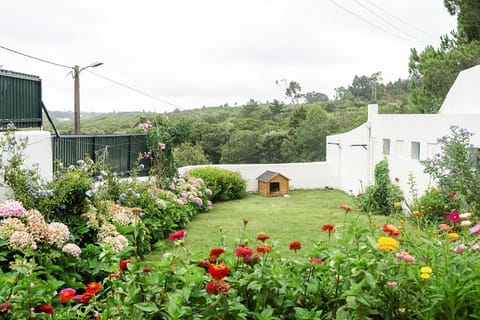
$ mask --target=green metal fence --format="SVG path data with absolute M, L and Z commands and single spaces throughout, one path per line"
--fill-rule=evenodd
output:
M 87 156 L 96 162 L 103 156 L 105 162 L 112 171 L 119 172 L 128 173 L 136 166 L 143 164 L 143 169 L 139 171 L 139 175 L 147 175 L 149 170 L 149 162 L 144 159 L 139 160 L 139 156 L 148 150 L 146 144 L 146 138 L 145 134 L 126 134 L 124 135 L 69 135 L 56 137 L 52 137 L 52 141 L 53 157 L 54 161 L 60 161 L 64 166 L 68 166 L 76 164 L 78 160 L 85 159 Z
M 18 128 L 23 128 L 42 127 L 42 122 L 41 86 L 41 81 L 39 77 L 35 76 L 6 70 L 0 70 L 0 129 L 5 128 L 7 124 L 12 123 Z

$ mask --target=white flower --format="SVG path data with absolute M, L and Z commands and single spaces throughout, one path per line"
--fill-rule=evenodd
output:
M 461 226 L 465 226 L 467 227 L 472 225 L 472 222 L 469 220 L 463 220 L 465 221 L 461 221 Z
M 78 257 L 81 253 L 81 249 L 76 244 L 68 243 L 62 249 L 63 252 L 75 257 Z
M 470 218 L 472 215 L 472 213 L 468 212 L 464 213 L 459 215 L 460 219 L 462 219 L 462 220 Z

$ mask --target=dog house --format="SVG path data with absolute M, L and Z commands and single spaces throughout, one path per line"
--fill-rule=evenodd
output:
M 289 188 L 289 179 L 283 175 L 277 172 L 266 171 L 257 178 L 258 182 L 258 194 L 269 197 L 276 196 L 280 196 L 288 194 Z

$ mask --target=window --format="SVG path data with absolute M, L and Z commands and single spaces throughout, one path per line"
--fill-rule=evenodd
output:
M 390 155 L 390 139 L 383 139 L 383 155 Z
M 427 143 L 427 157 L 429 158 L 433 158 L 437 152 L 437 144 L 435 143 Z
M 400 157 L 403 157 L 404 155 L 404 141 L 402 140 L 396 140 L 396 155 Z
M 420 158 L 420 144 L 421 143 L 412 141 L 411 144 L 411 158 L 417 160 L 421 159 Z

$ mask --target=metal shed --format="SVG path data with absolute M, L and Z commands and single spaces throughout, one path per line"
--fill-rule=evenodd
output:
M 267 170 L 261 175 L 257 178 L 258 182 L 258 193 L 265 196 L 269 197 L 276 196 L 282 196 L 288 194 L 289 190 L 289 178 L 288 178 L 280 173 L 276 172 L 269 171 Z

